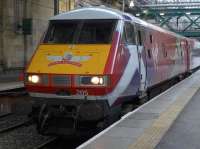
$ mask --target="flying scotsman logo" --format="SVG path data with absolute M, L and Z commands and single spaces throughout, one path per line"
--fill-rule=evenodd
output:
M 74 55 L 70 52 L 66 52 L 65 51 L 64 56 L 47 56 L 47 58 L 49 61 L 53 61 L 47 65 L 50 67 L 55 65 L 64 64 L 68 64 L 73 65 L 79 67 L 80 67 L 83 65 L 79 62 L 87 61 L 92 57 L 90 56 L 76 56 Z

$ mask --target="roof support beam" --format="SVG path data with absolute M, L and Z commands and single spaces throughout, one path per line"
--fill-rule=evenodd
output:
M 193 24 L 193 23 L 197 24 L 200 29 L 200 26 L 196 23 L 200 18 L 200 16 L 198 16 L 193 22 L 193 19 L 190 23 L 183 31 L 185 31 L 190 28 Z

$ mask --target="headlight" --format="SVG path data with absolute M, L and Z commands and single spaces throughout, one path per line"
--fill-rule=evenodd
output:
M 107 86 L 108 84 L 108 77 L 106 76 L 79 76 L 76 82 L 78 83 L 75 83 L 79 86 Z
M 92 84 L 96 85 L 100 84 L 98 85 L 103 85 L 104 82 L 103 77 L 98 77 L 94 76 L 96 77 L 92 77 L 90 81 L 91 81 Z
M 33 83 L 36 84 L 40 82 L 40 77 L 37 75 L 29 75 L 28 77 L 28 81 L 29 83 Z

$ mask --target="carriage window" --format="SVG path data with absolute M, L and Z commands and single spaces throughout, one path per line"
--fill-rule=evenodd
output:
M 154 42 L 153 41 L 153 38 L 151 34 L 150 36 L 150 43 Z
M 148 53 L 148 57 L 150 60 L 151 56 L 151 50 L 149 49 L 147 51 Z
M 138 44 L 141 45 L 142 45 L 142 39 L 141 32 L 142 31 L 138 30 Z
M 52 21 L 51 20 L 50 25 L 44 41 L 44 43 L 53 43 L 62 44 L 66 43 L 70 44 L 74 43 L 83 44 L 106 44 L 111 42 L 113 34 L 116 24 L 117 20 L 103 20 L 99 19 L 97 20 L 82 20 Z
M 124 36 L 126 36 L 126 40 L 127 44 L 135 44 L 135 36 L 134 27 L 131 23 L 127 22 L 125 22 L 125 26 L 124 30 L 126 35 Z
M 163 57 L 167 57 L 167 51 L 164 44 L 162 44 L 163 56 Z

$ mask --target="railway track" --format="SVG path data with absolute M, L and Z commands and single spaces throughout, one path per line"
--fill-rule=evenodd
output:
M 24 117 L 19 117 L 19 116 L 12 113 L 5 113 L 0 116 L 0 148 L 7 149 L 63 149 L 63 147 L 69 149 L 73 149 L 77 146 L 83 142 L 83 141 L 72 140 L 68 139 L 67 140 L 52 136 L 43 136 L 37 133 L 36 127 L 34 123 L 31 123 L 29 119 L 27 119 Z
M 10 115 L 14 113 L 11 112 L 8 112 L 0 114 L 0 119 Z
M 48 148 L 49 145 L 55 142 L 58 138 L 59 137 L 52 137 L 50 138 L 41 144 L 35 147 L 34 149 L 41 149 Z
M 46 136 L 42 136 L 38 134 L 35 128 L 35 125 L 33 124 L 29 125 L 22 125 L 11 130 L 7 131 L 3 132 L 5 133 L 0 133 L 0 148 L 7 149 L 41 149 L 47 145 L 48 144 L 55 140 L 56 138 Z
M 30 121 L 22 121 L 24 122 L 20 122 L 15 124 L 2 129 L 0 129 L 0 133 L 4 133 L 12 130 L 25 125 Z
M 17 91 L 18 92 L 12 92 L 12 96 L 6 94 L 11 92 L 4 92 L 5 93 L 0 92 L 0 97 L 2 101 L 2 105 L 4 104 L 5 108 L 5 110 L 8 106 L 12 107 L 9 110 L 13 112 L 1 112 L 0 115 L 0 149 L 42 149 L 44 148 L 54 141 L 56 141 L 56 138 L 52 137 L 42 136 L 41 135 L 37 133 L 35 124 L 27 116 L 29 112 L 27 109 L 30 107 L 28 103 L 29 101 L 26 96 Z M 14 93 L 16 95 L 18 95 L 13 97 Z M 3 111 L 4 109 L 0 109 Z
M 26 125 L 31 121 L 26 117 L 28 116 L 20 115 L 16 115 L 12 113 L 6 113 L 0 116 L 0 134 L 3 133 L 7 132 L 22 126 L 25 125 Z
M 13 113 L 4 113 L 0 115 L 0 148 L 18 149 L 28 149 L 26 148 L 35 149 L 42 149 L 49 145 L 51 143 L 55 141 L 56 141 L 57 137 L 45 137 L 38 134 L 35 128 L 35 124 L 31 122 L 32 121 L 25 116 L 23 115 L 17 115 Z M 16 143 L 21 141 L 23 143 L 19 143 L 21 145 L 19 145 Z M 30 146 L 27 147 L 27 142 L 29 142 Z M 5 139 L 2 138 L 6 138 L 6 142 Z M 16 147 L 16 145 L 18 146 L 20 147 Z M 14 142 L 12 141 L 15 140 Z

